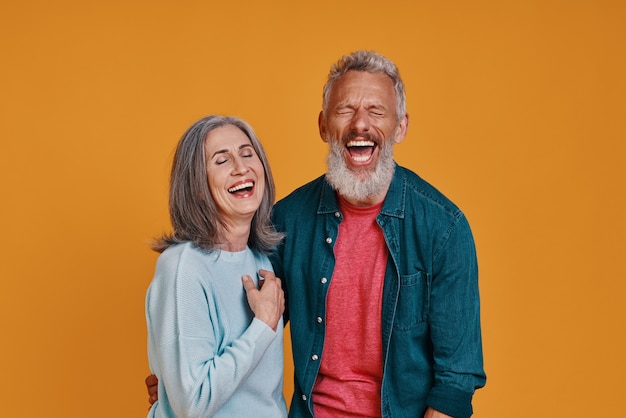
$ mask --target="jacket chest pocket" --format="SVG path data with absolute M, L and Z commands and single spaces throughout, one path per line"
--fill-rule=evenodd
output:
M 425 272 L 419 271 L 409 275 L 401 275 L 394 322 L 394 328 L 398 330 L 408 330 L 416 326 L 425 322 L 427 318 L 429 300 L 428 277 Z

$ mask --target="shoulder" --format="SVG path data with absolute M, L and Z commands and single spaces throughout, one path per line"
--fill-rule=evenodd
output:
M 464 216 L 458 206 L 438 189 L 413 171 L 402 166 L 398 166 L 397 178 L 393 181 L 401 181 L 405 186 L 406 195 L 409 203 L 409 207 L 413 207 L 417 201 L 422 206 L 430 210 L 456 218 Z
M 319 197 L 319 193 L 324 184 L 326 184 L 325 175 L 322 175 L 317 178 L 299 187 L 293 191 L 288 195 L 276 203 L 277 206 L 283 206 L 295 203 L 300 199 L 310 197 Z
M 161 254 L 157 260 L 153 282 L 171 283 L 176 282 L 180 283 L 200 281 L 202 276 L 208 269 L 215 260 L 210 253 L 195 246 L 189 242 L 184 243 L 176 244 L 169 247 Z
M 168 266 L 174 266 L 180 264 L 183 259 L 187 263 L 196 263 L 204 261 L 208 256 L 207 252 L 195 246 L 190 242 L 185 242 L 170 246 L 158 256 L 157 266 L 162 265 L 163 267 Z
M 293 213 L 297 210 L 299 211 L 307 208 L 315 210 L 317 207 L 323 189 L 327 184 L 323 175 L 297 188 L 285 197 L 281 199 L 274 205 L 273 212 L 273 217 L 279 217 L 286 212 Z

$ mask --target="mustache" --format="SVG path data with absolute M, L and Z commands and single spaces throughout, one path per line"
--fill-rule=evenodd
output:
M 380 143 L 380 138 L 376 135 L 368 132 L 362 133 L 358 133 L 355 131 L 351 131 L 342 137 L 342 143 L 346 143 L 357 138 L 361 138 L 365 140 L 374 141 L 372 142 Z

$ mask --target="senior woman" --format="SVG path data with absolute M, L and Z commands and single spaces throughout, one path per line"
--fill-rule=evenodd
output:
M 153 279 L 147 292 L 146 312 L 150 369 L 158 378 L 159 400 L 152 405 L 148 417 L 287 417 L 287 411 L 282 392 L 283 376 L 283 325 L 284 297 L 279 279 L 275 278 L 267 254 L 283 238 L 271 228 L 270 213 L 275 194 L 275 187 L 265 153 L 253 130 L 246 122 L 234 117 L 208 116 L 193 124 L 185 133 L 178 144 L 171 171 L 169 206 L 173 231 L 161 237 L 153 244 L 154 250 L 160 252 Z

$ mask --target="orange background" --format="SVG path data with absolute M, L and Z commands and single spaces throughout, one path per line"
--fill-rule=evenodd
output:
M 340 55 L 361 48 L 377 50 L 397 62 L 406 84 L 411 122 L 407 139 L 396 148 L 397 160 L 436 185 L 466 212 L 475 233 L 479 257 L 487 384 L 475 397 L 475 417 L 572 417 L 616 415 L 623 411 L 626 340 L 625 196 L 626 82 L 626 4 L 620 0 L 420 1 L 323 0 L 314 2 L 272 1 L 79 1 L 75 0 L 12 2 L 4 0 L 0 6 L 0 120 L 1 228 L 4 235 L 0 245 L 0 415 L 8 417 L 142 417 L 147 411 L 147 395 L 142 381 L 148 373 L 143 299 L 157 258 L 145 243 L 168 227 L 167 182 L 173 148 L 186 127 L 207 113 L 234 114 L 250 121 L 266 146 L 281 196 L 324 171 L 326 146 L 318 137 L 316 122 L 327 69 Z M 292 391 L 290 376 L 285 391 Z

